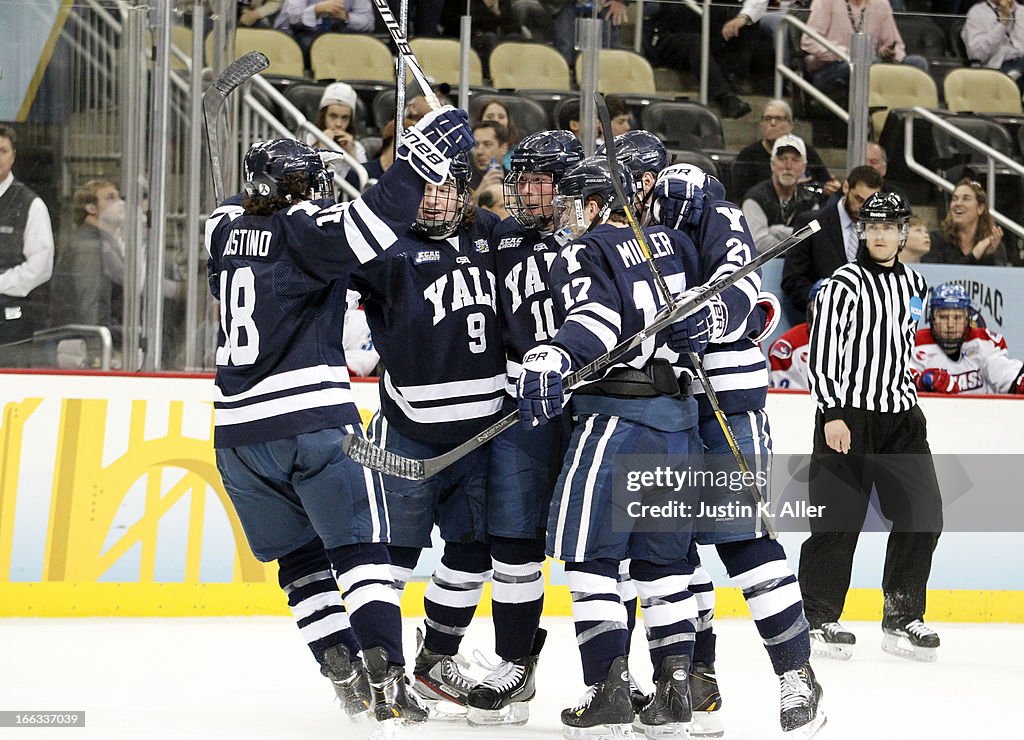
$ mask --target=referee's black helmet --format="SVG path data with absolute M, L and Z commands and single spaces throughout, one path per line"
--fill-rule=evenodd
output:
M 864 224 L 871 223 L 894 223 L 899 225 L 901 233 L 899 250 L 902 250 L 908 237 L 909 229 L 909 220 L 911 216 L 911 210 L 905 199 L 897 193 L 877 192 L 869 196 L 860 208 L 857 228 L 859 239 L 864 240 Z

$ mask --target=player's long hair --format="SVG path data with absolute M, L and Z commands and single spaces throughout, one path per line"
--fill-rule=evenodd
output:
M 297 202 L 309 199 L 310 187 L 309 175 L 299 172 L 294 172 L 281 177 L 281 191 L 287 195 L 245 197 L 242 201 L 242 205 L 245 215 L 264 216 L 269 216 L 282 209 L 293 205 Z

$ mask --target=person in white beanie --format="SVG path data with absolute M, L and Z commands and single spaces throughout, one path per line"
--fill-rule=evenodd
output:
M 367 162 L 367 154 L 363 145 L 356 137 L 355 113 L 357 102 L 357 95 L 352 86 L 344 82 L 335 82 L 325 88 L 320 101 L 318 113 L 314 123 L 343 150 L 358 162 L 363 163 Z M 330 164 L 341 177 L 346 177 L 351 169 L 347 162 L 338 161 Z M 321 144 L 311 137 L 308 143 L 316 148 Z

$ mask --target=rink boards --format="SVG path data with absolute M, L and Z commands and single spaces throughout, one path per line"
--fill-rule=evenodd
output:
M 1 373 L 0 388 L 0 616 L 133 616 L 287 614 L 287 606 L 277 585 L 276 567 L 258 563 L 251 555 L 217 473 L 212 450 L 212 382 L 209 377 L 19 374 Z M 936 552 L 927 617 L 941 621 L 1024 621 L 1024 577 L 1015 558 L 998 556 L 1024 550 L 1024 533 L 945 533 Z M 922 398 L 933 452 L 1024 456 L 1019 426 L 1024 399 L 990 398 Z M 814 408 L 806 393 L 772 392 L 768 405 L 777 454 L 809 453 Z M 845 615 L 846 619 L 877 619 L 881 609 L 880 579 L 884 534 L 863 535 Z M 569 615 L 569 596 L 557 562 L 545 570 L 550 584 L 544 610 L 551 616 Z M 721 616 L 747 614 L 738 590 L 722 587 L 715 612 Z M 366 418 L 378 405 L 376 384 L 357 381 L 353 391 Z M 402 603 L 407 615 L 421 613 L 423 580 L 411 584 Z M 794 564 L 804 535 L 793 532 L 781 537 Z M 725 583 L 724 574 L 709 548 L 701 550 L 717 583 Z M 428 576 L 438 558 L 436 548 L 422 557 L 417 575 Z M 1020 477 L 1006 482 L 1006 495 L 1019 497 Z

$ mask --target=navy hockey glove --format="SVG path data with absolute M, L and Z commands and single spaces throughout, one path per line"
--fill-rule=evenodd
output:
M 682 355 L 690 353 L 702 354 L 711 338 L 709 321 L 713 312 L 709 307 L 705 306 L 693 313 L 673 323 L 665 330 L 667 334 L 667 344 L 670 349 Z
M 659 175 L 654 187 L 652 198 L 652 215 L 656 223 L 673 229 L 683 229 L 700 223 L 707 194 L 708 176 L 704 171 L 692 165 L 680 164 L 668 167 Z
M 566 352 L 560 348 L 550 345 L 540 345 L 526 353 L 523 359 L 522 373 L 517 383 L 517 392 L 520 420 L 533 426 L 539 426 L 561 414 L 565 397 L 563 387 L 563 379 L 572 369 L 571 360 Z
M 471 149 L 475 143 L 466 112 L 448 105 L 436 111 L 432 111 L 426 115 L 415 125 L 404 132 L 396 156 L 405 160 L 428 182 L 441 186 L 448 178 L 451 158 L 460 153 Z

